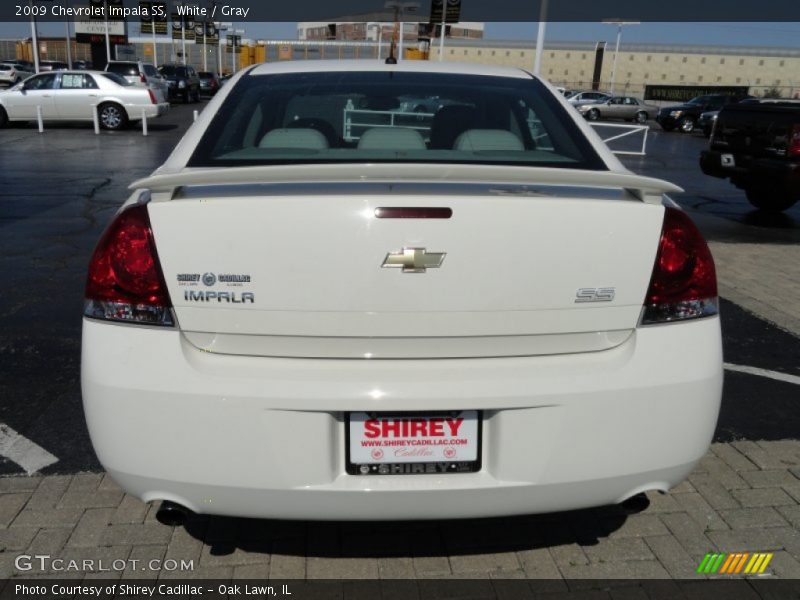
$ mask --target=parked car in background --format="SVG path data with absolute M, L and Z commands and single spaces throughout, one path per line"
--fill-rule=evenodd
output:
M 600 119 L 621 119 L 627 121 L 635 121 L 641 124 L 645 123 L 657 115 L 659 108 L 654 105 L 645 104 L 642 100 L 633 97 L 623 96 L 615 96 L 599 102 L 584 103 L 577 106 L 578 111 L 588 120 L 592 121 Z
M 168 101 L 168 85 L 167 81 L 152 64 L 139 61 L 110 61 L 106 66 L 105 71 L 119 75 L 134 85 L 152 88 L 156 94 L 159 103 Z
M 39 62 L 39 72 L 57 71 L 70 69 L 67 63 L 60 61 L 44 60 Z
M 33 69 L 29 70 L 23 63 L 8 61 L 4 61 L 0 63 L 0 85 L 12 86 L 24 80 L 34 74 Z
M 736 104 L 730 104 L 719 111 L 708 150 L 701 152 L 700 165 L 703 173 L 714 177 L 729 179 L 732 184 L 745 191 L 748 201 L 755 207 L 763 210 L 777 212 L 789 209 L 800 200 L 800 100 L 750 100 Z
M 93 121 L 93 111 L 96 104 L 100 125 L 106 129 L 115 130 L 123 128 L 131 121 L 141 120 L 143 113 L 149 118 L 161 116 L 170 108 L 167 102 L 159 103 L 151 88 L 135 86 L 116 74 L 100 71 L 57 71 L 37 74 L 6 91 L 0 92 L 0 127 L 11 121 L 32 121 L 37 119 L 37 107 L 41 107 L 43 119 L 47 121 Z
M 200 90 L 202 94 L 213 96 L 215 95 L 221 86 L 219 79 L 215 72 L 199 71 L 198 75 L 200 82 Z
M 719 94 L 715 95 L 706 95 L 695 97 L 684 104 L 665 107 L 659 111 L 656 120 L 664 131 L 672 131 L 676 129 L 683 133 L 691 133 L 696 127 L 700 116 L 703 112 L 716 111 L 729 104 L 738 102 L 742 100 L 741 96 Z
M 612 96 L 606 93 L 594 91 L 576 91 L 567 97 L 567 101 L 571 104 L 578 106 L 583 104 L 601 102 L 610 98 Z
M 159 68 L 159 73 L 166 79 L 168 87 L 168 97 L 170 101 L 180 98 L 185 102 L 199 102 L 201 89 L 200 80 L 193 66 L 173 64 L 168 64 Z
M 666 491 L 686 478 L 709 450 L 721 402 L 723 368 L 715 267 L 706 242 L 689 217 L 666 196 L 680 187 L 628 171 L 551 87 L 523 69 L 451 62 L 320 60 L 268 63 L 242 69 L 200 116 L 163 165 L 148 177 L 130 184 L 131 194 L 102 235 L 89 264 L 84 307 L 81 378 L 83 405 L 94 450 L 109 476 L 127 492 L 145 501 L 167 501 L 158 514 L 192 511 L 241 517 L 330 520 L 449 519 L 561 511 L 617 503 L 648 490 Z M 438 98 L 439 107 L 429 123 L 398 109 L 401 97 Z
M 76 70 L 92 70 L 92 65 L 91 61 L 79 60 L 74 60 L 72 63 L 72 68 Z

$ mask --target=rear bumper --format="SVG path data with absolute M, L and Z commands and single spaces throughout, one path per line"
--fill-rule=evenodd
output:
M 170 105 L 167 101 L 163 103 L 140 105 L 131 105 L 127 107 L 130 120 L 141 120 L 143 112 L 149 118 L 155 118 L 160 117 L 168 113 L 170 109 Z
M 703 150 L 700 157 L 700 166 L 703 173 L 707 175 L 719 178 L 729 178 L 744 182 L 767 182 L 773 187 L 782 187 L 800 194 L 800 163 L 792 162 L 788 160 L 761 159 L 755 158 L 739 153 L 726 153 L 714 150 Z M 723 166 L 722 161 L 723 154 L 733 154 L 735 166 Z
M 94 447 L 104 467 L 126 490 L 146 501 L 170 499 L 198 512 L 255 517 L 321 519 L 411 519 L 490 516 L 556 511 L 614 503 L 646 489 L 666 490 L 684 479 L 708 448 L 716 423 L 721 396 L 722 360 L 718 317 L 688 323 L 639 329 L 627 342 L 611 350 L 575 355 L 524 358 L 400 361 L 281 359 L 213 355 L 196 350 L 176 331 L 131 327 L 84 320 L 82 374 L 84 407 Z M 449 475 L 352 476 L 345 473 L 344 411 L 450 410 L 475 408 L 484 411 L 481 472 Z

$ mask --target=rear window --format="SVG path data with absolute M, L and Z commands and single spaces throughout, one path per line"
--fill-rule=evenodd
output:
M 139 71 L 138 64 L 134 63 L 111 63 L 107 65 L 106 71 L 108 72 L 117 74 L 123 76 L 139 76 Z
M 212 79 L 214 78 L 214 74 L 210 72 L 198 72 L 198 76 L 203 79 Z
M 158 77 L 158 72 L 153 65 L 144 65 L 144 70 L 145 74 L 149 77 Z
M 129 86 L 134 85 L 127 80 L 123 77 L 115 73 L 107 72 L 100 74 L 107 79 L 119 85 L 124 86 Z
M 430 73 L 379 72 L 300 73 L 248 76 L 242 78 L 219 109 L 189 162 L 190 166 L 232 166 L 274 164 L 360 162 L 424 162 L 498 164 L 593 169 L 607 168 L 571 117 L 546 88 L 536 79 Z
M 161 74 L 167 77 L 187 77 L 187 71 L 185 67 L 167 66 L 162 67 L 158 70 L 162 73 Z

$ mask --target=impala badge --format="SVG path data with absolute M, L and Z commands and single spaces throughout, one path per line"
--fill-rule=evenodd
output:
M 430 253 L 424 248 L 405 248 L 401 251 L 387 254 L 382 266 L 384 268 L 402 268 L 402 273 L 424 273 L 430 268 L 439 268 L 443 263 L 446 253 Z

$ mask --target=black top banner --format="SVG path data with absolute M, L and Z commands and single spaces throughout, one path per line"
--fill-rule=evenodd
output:
M 796 0 L 683 0 L 672 0 L 667 4 L 637 0 L 581 0 L 549 1 L 546 21 L 552 22 L 598 22 L 602 21 L 683 22 L 800 22 L 800 3 Z M 384 8 L 384 0 L 296 0 L 289 2 L 254 0 L 196 0 L 197 12 L 191 16 L 194 21 L 272 22 L 321 21 L 331 22 L 363 20 L 376 20 L 376 13 L 385 13 L 386 21 L 394 20 L 394 11 Z M 97 9 L 109 11 L 111 19 L 123 18 L 130 21 L 139 21 L 142 15 L 139 0 L 109 0 L 111 7 L 98 0 L 80 6 L 73 0 L 0 0 L 0 22 L 28 22 L 33 15 L 40 21 L 87 20 L 89 9 Z M 460 0 L 460 20 L 491 22 L 530 22 L 539 20 L 541 0 Z M 404 14 L 404 21 L 435 22 L 433 2 L 422 1 L 418 12 Z M 448 21 L 456 4 L 446 8 Z M 176 2 L 171 2 L 170 10 L 175 11 Z

